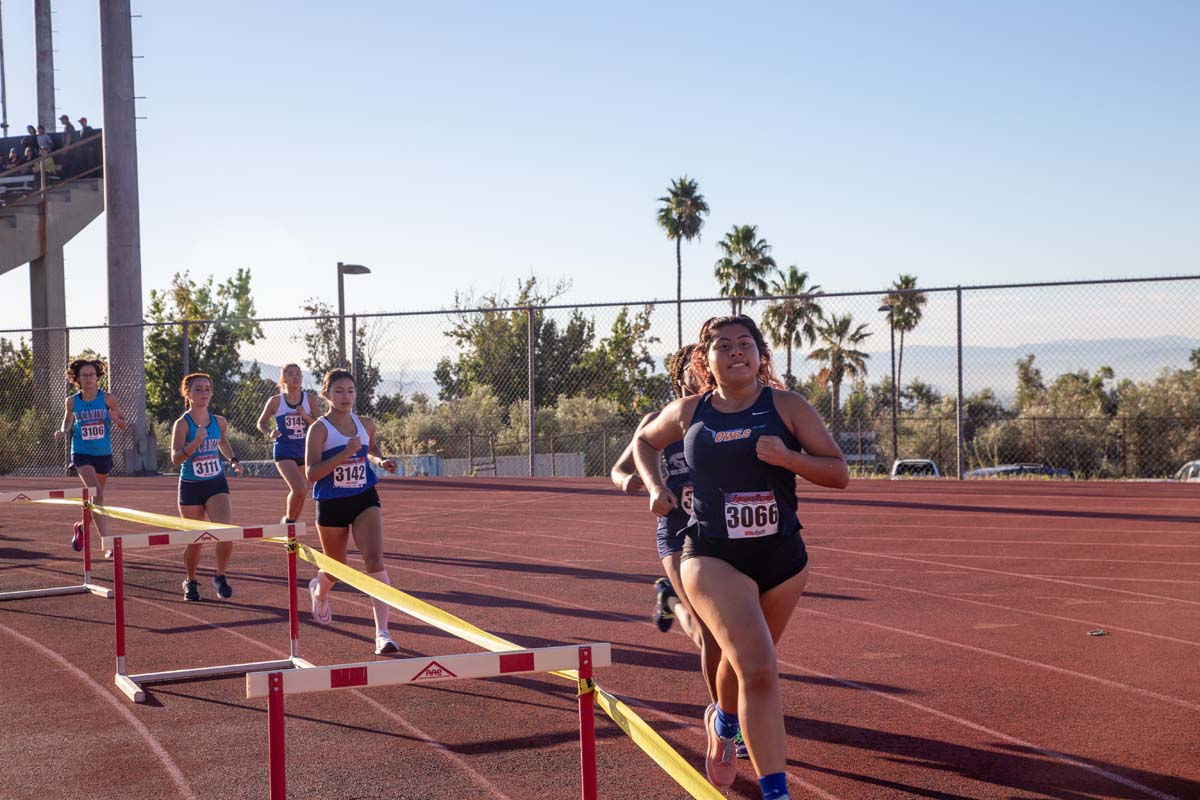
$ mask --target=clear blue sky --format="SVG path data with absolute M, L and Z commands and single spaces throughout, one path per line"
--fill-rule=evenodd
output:
M 674 248 L 654 223 L 657 196 L 684 172 L 697 179 L 713 210 L 700 243 L 684 246 L 684 296 L 716 295 L 712 269 L 721 236 L 735 224 L 756 223 L 781 265 L 797 264 L 829 291 L 882 288 L 904 271 L 927 285 L 1200 273 L 1200 2 L 867 2 L 836 4 L 593 4 L 584 12 L 559 2 L 494 4 L 362 2 L 348 5 L 267 2 L 147 3 L 134 1 L 134 33 L 139 114 L 144 292 L 165 287 L 176 270 L 227 277 L 239 265 L 252 268 L 260 316 L 293 314 L 307 296 L 335 303 L 335 262 L 367 263 L 376 274 L 347 279 L 347 307 L 358 312 L 448 307 L 456 290 L 512 289 L 523 274 L 572 280 L 568 302 L 674 297 Z M 101 123 L 97 0 L 55 0 L 57 110 Z M 10 122 L 18 132 L 35 114 L 32 0 L 8 0 L 3 6 Z M 99 323 L 106 317 L 103 218 L 67 248 L 68 323 Z M 0 276 L 5 328 L 28 325 L 27 268 Z

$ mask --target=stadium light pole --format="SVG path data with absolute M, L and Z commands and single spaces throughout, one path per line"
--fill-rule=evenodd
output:
M 339 336 L 339 366 L 345 366 L 346 360 L 344 292 L 344 275 L 355 275 L 370 274 L 371 270 L 365 266 L 357 264 L 346 264 L 338 261 L 337 266 L 338 294 Z
M 887 312 L 891 337 L 891 372 L 892 394 L 892 428 L 893 460 L 898 459 L 898 441 L 897 428 L 898 406 L 898 388 L 896 384 L 895 326 L 894 321 L 895 308 L 893 304 L 882 304 L 877 311 Z

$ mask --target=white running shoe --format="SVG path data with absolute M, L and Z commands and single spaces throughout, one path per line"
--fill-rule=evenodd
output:
M 375 639 L 375 655 L 395 654 L 400 650 L 388 632 L 377 632 Z
M 332 614 L 328 596 L 326 596 L 323 600 L 319 600 L 317 595 L 319 583 L 319 577 L 314 577 L 309 584 L 312 614 L 313 620 L 319 624 L 324 625 L 329 625 L 332 621 Z

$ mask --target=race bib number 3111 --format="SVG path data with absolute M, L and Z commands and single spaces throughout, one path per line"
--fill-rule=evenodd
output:
M 217 476 L 222 472 L 222 468 L 220 460 L 218 456 L 197 457 L 193 462 L 193 471 L 197 478 L 211 478 Z
M 725 520 L 729 538 L 757 538 L 778 533 L 779 513 L 773 492 L 769 491 L 757 491 L 755 492 L 734 492 L 725 494 Z

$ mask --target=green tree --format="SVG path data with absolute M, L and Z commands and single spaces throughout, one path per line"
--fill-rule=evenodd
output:
M 31 346 L 23 338 L 16 344 L 6 338 L 0 338 L 0 413 L 10 416 L 16 416 L 32 405 L 34 395 L 32 371 L 33 371 L 33 358 Z
M 677 274 L 677 323 L 678 347 L 682 347 L 682 276 L 681 245 L 683 241 L 699 240 L 705 217 L 711 211 L 704 197 L 699 191 L 697 182 L 685 176 L 672 181 L 667 195 L 657 199 L 661 205 L 657 213 L 657 223 L 666 233 L 667 238 L 676 242 Z
M 292 338 L 303 343 L 306 354 L 304 362 L 317 386 L 321 385 L 325 375 L 329 370 L 342 366 L 339 356 L 340 326 L 334 310 L 324 302 L 310 297 L 302 307 L 305 314 L 312 318 L 311 327 Z M 380 368 L 375 359 L 371 345 L 373 330 L 371 323 L 360 322 L 353 338 L 353 363 L 355 367 L 356 409 L 359 414 L 372 415 L 376 413 L 376 391 L 382 379 Z M 395 406 L 395 398 L 388 398 L 388 409 Z
M 571 391 L 583 393 L 590 397 L 613 400 L 625 421 L 635 421 L 648 412 L 663 407 L 670 399 L 671 389 L 667 377 L 654 371 L 654 360 L 649 351 L 649 345 L 658 342 L 658 338 L 650 335 L 652 306 L 648 306 L 631 316 L 628 308 L 622 308 L 615 319 L 610 334 L 582 357 L 577 371 L 579 379 Z
M 719 284 L 721 296 L 730 298 L 732 315 L 740 314 L 747 298 L 753 298 L 766 291 L 767 285 L 765 279 L 770 270 L 776 268 L 776 262 L 770 255 L 771 246 L 765 240 L 758 237 L 757 226 L 751 225 L 733 226 L 719 244 L 723 256 L 716 262 L 714 273 Z
M 1041 370 L 1033 365 L 1035 354 L 1028 354 L 1025 358 L 1017 361 L 1017 388 L 1015 400 L 1016 409 L 1020 410 L 1035 403 L 1044 393 L 1046 389 Z
M 899 341 L 897 352 L 896 387 L 903 386 L 902 373 L 905 342 L 905 335 L 916 329 L 923 317 L 923 309 L 927 302 L 927 297 L 924 293 L 916 291 L 917 276 L 902 273 L 893 284 L 892 289 L 885 297 L 883 302 L 892 307 L 891 323 L 899 334 Z
M 522 281 L 517 296 L 511 298 L 496 294 L 486 296 L 477 302 L 469 295 L 455 295 L 456 316 L 447 336 L 454 340 L 460 351 L 456 359 L 444 358 L 438 363 L 434 376 L 439 388 L 439 398 L 444 401 L 465 397 L 476 387 L 489 386 L 503 408 L 528 398 L 528 364 L 529 307 L 534 308 L 535 394 L 539 405 L 550 405 L 578 384 L 582 360 L 593 344 L 594 324 L 574 309 L 562 329 L 548 313 L 535 311 L 565 293 L 569 285 L 561 281 L 546 291 L 541 288 L 535 276 Z
M 769 304 L 762 318 L 764 332 L 769 336 L 773 346 L 786 346 L 786 365 L 785 382 L 791 390 L 797 386 L 792 367 L 792 349 L 815 344 L 817 336 L 816 327 L 822 315 L 822 308 L 814 296 L 823 293 L 819 285 L 808 285 L 809 274 L 791 265 L 786 273 L 779 269 L 769 289 L 771 295 L 786 297 Z
M 239 382 L 251 377 L 261 378 L 255 364 L 252 370 L 242 363 L 239 351 L 241 345 L 254 343 L 262 337 L 261 328 L 254 318 L 256 314 L 251 291 L 251 272 L 247 269 L 238 269 L 234 276 L 217 285 L 211 274 L 202 284 L 194 281 L 188 272 L 175 274 L 168 289 L 151 291 L 147 319 L 154 324 L 146 335 L 146 373 L 147 409 L 151 419 L 167 422 L 182 413 L 183 403 L 178 391 L 183 374 L 184 327 L 191 372 L 207 372 L 212 376 L 214 392 L 213 407 L 219 414 L 231 411 Z
M 850 314 L 840 316 L 833 313 L 828 319 L 823 319 L 817 330 L 818 338 L 822 345 L 811 352 L 808 357 L 823 365 L 818 377 L 819 382 L 829 384 L 831 388 L 832 423 L 835 429 L 839 428 L 841 385 L 846 378 L 865 378 L 867 369 L 866 363 L 870 355 L 857 348 L 872 334 L 866 330 L 867 324 L 861 324 L 852 330 L 853 320 Z

